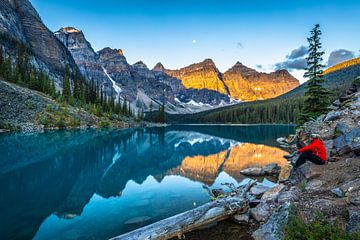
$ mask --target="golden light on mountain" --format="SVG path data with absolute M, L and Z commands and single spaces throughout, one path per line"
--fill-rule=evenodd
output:
M 224 83 L 221 79 L 221 73 L 217 69 L 214 63 L 211 59 L 207 59 L 202 62 L 190 65 L 190 66 L 183 68 L 179 70 L 164 70 L 167 74 L 180 80 L 185 88 L 204 89 L 213 90 L 225 94 L 229 94 Z
M 323 72 L 323 74 L 326 74 L 339 70 L 355 65 L 360 64 L 360 57 L 356 58 L 342 62 L 331 67 L 330 67 Z
M 176 70 L 171 70 L 163 69 L 167 74 L 180 80 L 185 88 L 205 89 L 217 91 L 217 92 L 228 95 L 235 99 L 245 101 L 252 101 L 272 98 L 278 96 L 291 90 L 299 85 L 299 81 L 285 70 L 281 70 L 270 73 L 260 73 L 253 69 L 247 67 L 238 62 L 231 68 L 223 74 L 217 69 L 214 62 L 210 59 L 207 59 L 202 62 L 190 65 L 190 66 Z
M 259 144 L 245 143 L 234 146 L 230 150 L 225 150 L 219 153 L 206 156 L 201 156 L 187 157 L 183 159 L 181 166 L 178 167 L 169 171 L 172 174 L 178 174 L 194 180 L 202 182 L 209 185 L 213 184 L 218 174 L 223 170 L 239 181 L 245 177 L 240 174 L 240 170 L 245 168 L 259 166 L 265 166 L 271 163 L 275 163 L 282 167 L 287 161 L 282 157 L 288 153 L 278 148 Z

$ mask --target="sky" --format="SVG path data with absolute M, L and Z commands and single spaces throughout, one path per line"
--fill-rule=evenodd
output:
M 309 32 L 314 25 L 319 23 L 323 32 L 322 40 L 324 53 L 324 65 L 331 65 L 344 60 L 358 56 L 360 48 L 360 0 L 296 0 L 279 0 L 275 1 L 265 0 L 244 1 L 240 0 L 103 0 L 63 0 L 59 1 L 51 0 L 30 0 L 50 30 L 55 31 L 64 26 L 71 26 L 83 31 L 87 40 L 91 43 L 93 48 L 97 51 L 105 47 L 122 49 L 129 63 L 134 63 L 141 60 L 150 68 L 160 61 L 167 69 L 177 69 L 208 58 L 213 59 L 220 71 L 225 71 L 239 61 L 245 65 L 267 73 L 282 68 L 288 69 L 294 76 L 303 81 L 301 69 L 305 63 L 305 57 Z

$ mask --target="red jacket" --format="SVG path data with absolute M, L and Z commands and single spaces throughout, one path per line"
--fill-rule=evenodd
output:
M 311 151 L 314 154 L 318 156 L 321 160 L 326 161 L 326 150 L 324 144 L 321 140 L 317 139 L 314 139 L 309 145 L 302 148 L 298 150 L 299 153 L 307 151 Z

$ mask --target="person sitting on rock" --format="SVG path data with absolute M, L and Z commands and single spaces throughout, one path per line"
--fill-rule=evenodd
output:
M 295 164 L 294 163 L 295 167 L 298 167 L 302 165 L 307 161 L 309 161 L 315 164 L 320 165 L 326 164 L 326 158 L 327 160 L 326 153 L 326 149 L 323 142 L 318 134 L 311 134 L 311 143 L 308 145 L 298 150 L 299 151 L 296 152 L 300 154 Z

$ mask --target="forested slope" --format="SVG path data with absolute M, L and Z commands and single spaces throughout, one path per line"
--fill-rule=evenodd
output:
M 244 123 L 296 123 L 298 120 L 298 115 L 303 104 L 306 82 L 298 87 L 287 93 L 276 98 L 262 101 L 248 102 L 226 107 L 189 115 L 167 115 L 166 121 L 170 123 Z M 335 68 L 335 71 L 330 71 L 324 75 L 325 81 L 324 85 L 330 90 L 332 100 L 336 99 L 344 90 L 348 88 L 354 79 L 360 75 L 360 64 L 355 64 L 350 66 L 342 64 L 343 68 Z

